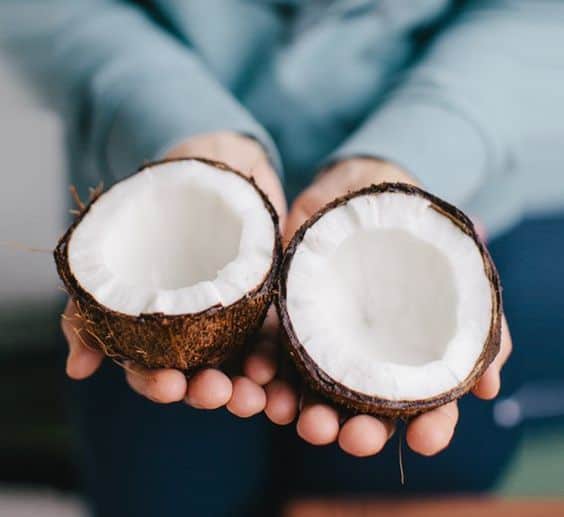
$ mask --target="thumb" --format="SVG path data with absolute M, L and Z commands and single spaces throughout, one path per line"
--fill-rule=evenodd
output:
M 286 247 L 294 235 L 304 222 L 314 214 L 331 199 L 327 198 L 323 195 L 323 191 L 315 186 L 309 188 L 296 198 L 289 212 L 286 220 L 286 224 L 284 229 L 283 240 L 284 247 Z
M 290 211 L 287 218 L 283 236 L 283 240 L 284 248 L 288 245 L 290 241 L 296 232 L 307 219 L 309 218 L 310 214 L 301 206 L 294 206 Z

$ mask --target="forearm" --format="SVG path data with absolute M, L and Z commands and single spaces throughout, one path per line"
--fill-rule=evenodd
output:
M 141 8 L 127 2 L 104 0 L 38 0 L 7 0 L 0 5 L 0 32 L 3 43 L 52 106 L 63 115 L 73 149 L 80 159 L 91 163 L 108 183 L 134 171 L 142 162 L 160 157 L 167 149 L 191 136 L 221 131 L 230 131 L 248 135 L 260 142 L 277 168 L 279 163 L 275 147 L 264 129 L 212 75 L 194 52 L 154 23 Z
M 472 3 L 455 21 L 440 34 L 418 64 L 410 71 L 382 107 L 368 117 L 366 123 L 335 152 L 333 159 L 362 155 L 379 157 L 396 163 L 414 176 L 427 188 L 440 196 L 469 209 L 477 197 L 484 199 L 492 185 L 505 185 L 506 190 L 514 184 L 516 165 L 532 161 L 528 158 L 537 148 L 541 133 L 545 142 L 554 141 L 559 133 L 564 103 L 564 90 L 552 86 L 564 81 L 563 69 L 557 54 L 564 44 L 564 36 L 560 28 L 564 9 L 555 3 L 518 1 L 496 2 Z

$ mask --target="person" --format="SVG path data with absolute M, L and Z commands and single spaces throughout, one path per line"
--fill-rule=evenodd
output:
M 63 117 L 72 181 L 83 192 L 102 181 L 108 186 L 131 173 L 144 161 L 165 157 L 202 156 L 223 161 L 253 177 L 278 210 L 285 241 L 313 212 L 343 193 L 386 180 L 416 183 L 457 205 L 481 221 L 491 239 L 512 226 L 535 201 L 562 203 L 563 176 L 544 178 L 536 167 L 532 187 L 530 164 L 549 156 L 562 165 L 559 145 L 564 98 L 562 57 L 564 5 L 548 1 L 507 0 L 473 1 L 425 0 L 419 2 L 344 0 L 325 2 L 218 0 L 167 1 L 83 0 L 4 0 L 0 5 L 0 30 L 3 46 L 29 75 L 30 81 Z M 276 318 L 271 316 L 237 376 L 209 368 L 188 379 L 176 370 L 146 371 L 133 364 L 123 371 L 77 340 L 71 319 L 62 320 L 69 348 L 66 370 L 69 378 L 85 381 L 72 385 L 75 422 L 82 434 L 87 489 L 97 516 L 263 514 L 287 494 L 402 493 L 479 490 L 490 487 L 504 467 L 517 440 L 514 433 L 494 427 L 488 405 L 465 397 L 459 434 L 446 453 L 427 460 L 449 446 L 460 414 L 456 401 L 410 420 L 405 429 L 405 442 L 418 456 L 410 456 L 407 488 L 399 487 L 395 449 L 384 446 L 394 433 L 394 423 L 365 414 L 341 420 L 337 408 L 302 391 L 280 371 Z M 472 392 L 480 399 L 492 399 L 500 391 L 500 372 L 511 351 L 511 337 L 504 321 L 501 351 Z M 339 447 L 312 448 L 336 442 Z M 66 314 L 75 311 L 69 301 Z

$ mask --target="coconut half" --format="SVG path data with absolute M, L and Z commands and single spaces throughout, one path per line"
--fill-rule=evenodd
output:
M 279 288 L 278 308 L 287 337 L 289 351 L 311 388 L 336 402 L 353 410 L 392 417 L 413 415 L 438 406 L 459 397 L 470 390 L 498 352 L 500 340 L 501 302 L 498 276 L 488 253 L 477 236 L 470 220 L 456 208 L 416 187 L 399 183 L 385 183 L 352 193 L 331 203 L 306 222 L 292 239 L 284 256 Z
M 278 273 L 281 251 L 277 216 L 270 202 L 252 180 L 223 164 L 202 159 L 180 159 L 151 163 L 91 201 L 60 240 L 54 254 L 59 274 L 76 305 L 86 333 L 109 356 L 131 360 L 150 368 L 175 368 L 188 372 L 204 366 L 216 366 L 242 346 L 247 337 L 261 325 L 270 302 Z

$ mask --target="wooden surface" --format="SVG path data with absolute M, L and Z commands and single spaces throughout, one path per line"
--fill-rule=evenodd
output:
M 445 499 L 399 501 L 389 500 L 385 501 L 367 500 L 360 502 L 355 502 L 342 500 L 330 501 L 321 500 L 304 501 L 291 503 L 284 514 L 285 517 L 363 517 L 382 516 L 405 517 L 474 517 L 478 516 L 513 517 L 564 517 L 564 500 L 528 499 L 511 499 L 507 500 L 488 498 L 481 499 L 463 498 Z

